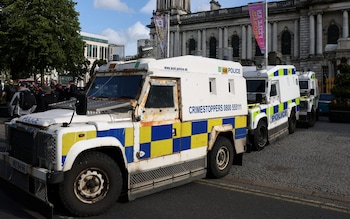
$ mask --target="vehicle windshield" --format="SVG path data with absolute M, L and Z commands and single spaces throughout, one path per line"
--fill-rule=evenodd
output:
M 300 89 L 308 89 L 308 81 L 299 81 L 299 85 Z
M 265 91 L 265 80 L 248 80 L 246 81 L 247 87 L 247 91 L 250 92 L 255 92 L 264 93 Z
M 119 76 L 112 76 L 96 77 L 88 93 L 88 98 L 121 98 L 136 99 L 136 95 L 138 94 L 142 80 L 142 75 L 121 75 Z

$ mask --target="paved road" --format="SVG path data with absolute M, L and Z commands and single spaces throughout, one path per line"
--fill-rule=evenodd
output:
M 245 185 L 254 185 L 274 188 L 278 188 L 281 190 L 297 192 L 317 197 L 330 199 L 336 201 L 345 201 L 350 209 L 350 123 L 330 123 L 327 117 L 320 117 L 320 120 L 311 128 L 298 128 L 295 133 L 278 140 L 265 148 L 261 151 L 248 153 L 244 155 L 242 166 L 235 166 L 230 170 L 231 181 L 240 182 Z
M 232 206 L 228 208 L 221 206 L 214 211 L 227 208 L 227 212 L 220 212 L 221 216 L 228 218 L 246 218 L 246 216 L 253 218 L 259 218 L 259 212 L 263 213 L 268 217 L 275 217 L 282 218 L 286 215 L 293 215 L 297 217 L 320 218 L 346 218 L 350 211 L 350 124 L 334 123 L 329 123 L 326 117 L 321 117 L 313 128 L 298 128 L 294 134 L 285 137 L 271 144 L 261 151 L 257 152 L 245 153 L 243 160 L 243 166 L 233 166 L 229 175 L 220 180 L 200 180 L 195 183 L 157 194 L 125 204 L 119 203 L 105 215 L 91 218 L 114 218 L 118 216 L 131 216 L 129 212 L 133 212 L 134 218 L 138 218 L 138 215 L 148 215 L 150 219 L 153 211 L 161 215 L 174 216 L 176 212 L 180 216 L 178 209 L 185 207 L 185 200 L 196 203 L 193 207 L 204 209 L 208 204 L 213 203 L 211 199 L 221 200 L 226 203 L 228 199 Z M 16 216 L 24 218 L 30 218 L 37 217 L 37 213 L 23 210 Z M 253 207 L 254 211 L 241 211 L 246 205 L 250 206 L 257 202 L 259 206 Z M 0 125 L 0 145 L 4 136 L 3 125 Z M 13 212 L 4 206 L 5 215 L 14 216 Z M 195 191 L 196 196 L 186 198 L 186 194 L 194 194 L 189 191 Z M 169 212 L 172 208 L 174 201 L 180 205 L 174 205 L 173 215 Z M 227 216 L 233 212 L 237 212 L 234 217 Z M 59 213 L 55 218 L 65 217 Z M 211 211 L 205 215 L 210 215 L 216 213 Z M 292 211 L 291 214 L 282 211 Z M 264 205 L 266 209 L 260 210 Z M 191 215 L 191 211 L 189 211 L 187 216 Z M 203 191 L 207 191 L 204 196 Z M 221 218 L 218 213 L 217 218 Z M 9 203 L 3 203 L 13 206 Z

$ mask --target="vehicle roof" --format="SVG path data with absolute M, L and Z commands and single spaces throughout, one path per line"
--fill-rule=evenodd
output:
M 243 66 L 243 73 L 244 77 L 273 77 L 291 75 L 295 75 L 296 73 L 295 66 L 291 65 L 278 65 L 274 66 L 267 66 L 266 69 L 257 69 L 256 66 Z
M 133 71 L 146 70 L 150 72 L 155 76 L 170 75 L 180 76 L 180 73 L 193 73 L 208 74 L 233 75 L 242 77 L 242 65 L 238 62 L 229 61 L 203 57 L 197 56 L 187 55 L 183 56 L 162 59 L 144 58 L 128 62 L 120 63 L 113 63 L 113 62 L 102 67 L 102 65 L 98 71 L 100 73 L 114 72 L 129 71 Z

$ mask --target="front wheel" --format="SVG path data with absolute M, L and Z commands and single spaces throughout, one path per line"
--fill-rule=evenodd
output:
M 234 151 L 232 142 L 227 138 L 222 136 L 218 136 L 214 145 L 211 151 L 208 152 L 208 174 L 207 176 L 211 178 L 220 178 L 225 176 L 229 173 L 230 169 L 233 164 Z
M 260 120 L 258 123 L 257 127 L 254 133 L 253 140 L 253 146 L 257 151 L 261 150 L 267 145 L 268 141 L 268 134 L 267 125 L 265 121 L 264 120 Z
M 102 153 L 96 152 L 89 152 L 80 156 L 74 164 L 71 170 L 65 173 L 64 183 L 63 181 L 59 186 L 59 196 L 65 208 L 71 213 L 78 216 L 92 216 L 101 214 L 110 208 L 117 200 L 120 194 L 122 187 L 122 175 L 120 169 L 114 160 Z

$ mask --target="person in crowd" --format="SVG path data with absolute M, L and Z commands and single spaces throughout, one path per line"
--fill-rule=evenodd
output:
M 11 100 L 9 105 L 10 111 L 10 115 L 12 118 L 21 116 L 29 114 L 35 111 L 37 104 L 36 99 L 33 93 L 27 88 L 26 87 L 25 83 L 20 83 L 19 82 L 17 91 L 13 96 Z
M 45 111 L 49 109 L 49 104 L 56 103 L 57 101 L 57 97 L 56 95 L 53 91 L 50 86 L 43 86 L 41 89 L 41 93 L 39 94 L 38 101 L 38 105 L 37 112 L 40 112 Z
M 77 87 L 74 82 L 75 81 L 71 81 L 67 84 L 66 89 L 66 100 L 68 100 L 72 98 L 72 97 L 76 97 L 79 93 L 79 91 Z
M 15 85 L 14 86 L 14 81 L 11 79 L 10 79 L 8 84 L 6 84 L 2 93 L 2 97 L 5 97 L 5 99 L 9 115 L 11 115 L 11 110 L 10 103 L 14 94 L 17 92 L 17 89 Z
M 55 92 L 57 96 L 57 100 L 58 102 L 63 101 L 65 100 L 64 93 L 64 89 L 62 85 L 63 84 L 57 84 L 55 91 Z

